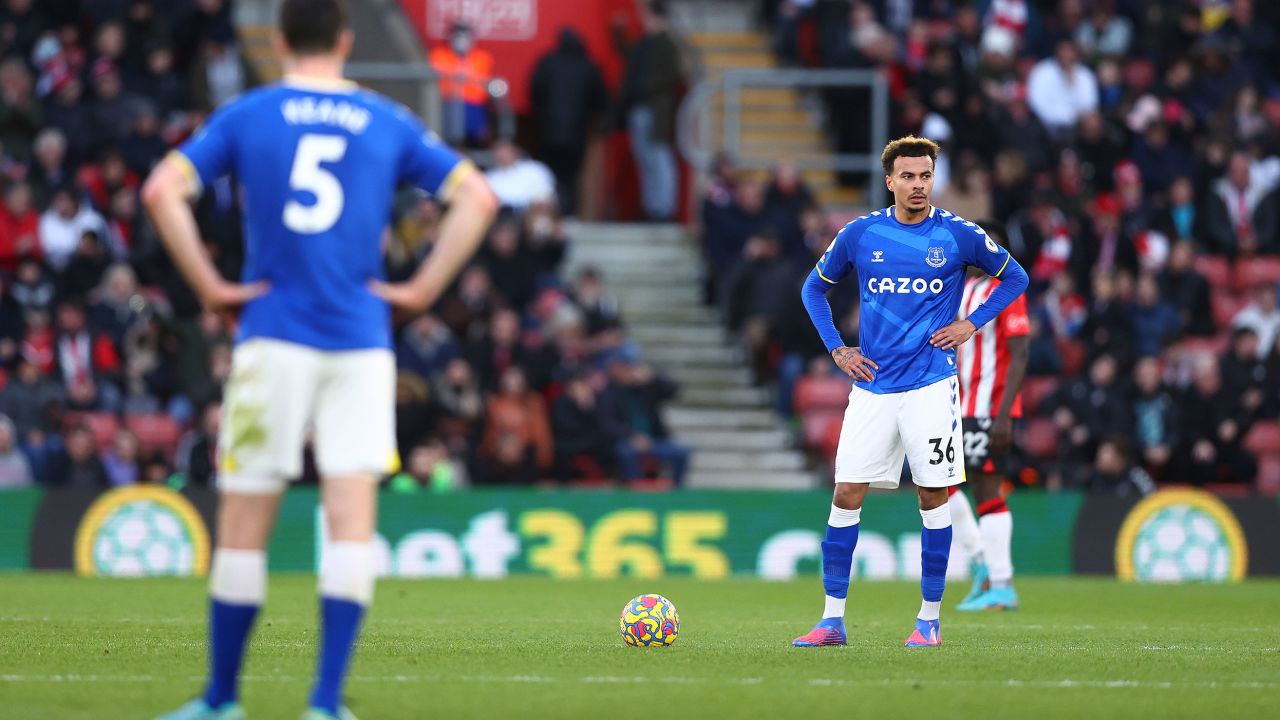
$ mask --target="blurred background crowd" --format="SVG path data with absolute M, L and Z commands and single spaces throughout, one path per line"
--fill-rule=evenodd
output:
M 877 69 L 890 81 L 892 135 L 921 134 L 941 143 L 934 202 L 1001 235 L 1031 275 L 1032 353 L 1016 482 L 1140 494 L 1161 481 L 1280 491 L 1280 451 L 1280 37 L 1280 3 L 1243 0 L 772 0 L 757 6 L 780 65 Z M 203 312 L 171 266 L 136 199 L 147 170 L 216 107 L 255 82 L 236 43 L 229 0 L 1 0 L 0 25 L 0 487 L 30 485 L 103 487 L 140 482 L 209 484 L 214 475 L 220 387 L 230 368 L 231 327 L 225 319 Z M 399 444 L 405 470 L 389 482 L 403 492 L 486 484 L 682 480 L 691 455 L 664 424 L 662 405 L 680 391 L 671 379 L 642 360 L 602 274 L 588 267 L 568 274 L 563 264 L 571 239 L 562 218 L 576 212 L 589 136 L 607 125 L 629 134 L 642 216 L 653 221 L 675 217 L 680 170 L 674 151 L 675 115 L 686 63 L 660 3 L 650 3 L 631 42 L 617 29 L 624 70 L 612 98 L 578 36 L 570 31 L 530 68 L 531 113 L 524 127 L 534 158 L 497 133 L 477 88 L 488 80 L 484 53 L 462 23 L 428 57 L 438 68 L 469 75 L 442 91 L 463 109 L 447 134 L 476 149 L 505 208 L 479 255 L 436 308 L 397 331 Z M 847 217 L 820 206 L 801 173 L 784 161 L 765 174 L 741 170 L 724 155 L 704 183 L 696 216 L 705 260 L 704 302 L 717 310 L 817 468 L 832 458 L 848 382 L 836 376 L 799 300 L 799 283 Z M 408 191 L 401 195 L 385 239 L 390 278 L 405 278 L 436 241 L 441 207 Z M 226 178 L 207 189 L 196 206 L 204 241 L 224 274 L 237 276 L 243 254 L 236 186 Z M 866 102 L 857 90 L 817 92 L 832 148 L 869 153 Z M 847 339 L 857 338 L 856 290 L 849 282 L 831 296 Z
M 0 486 L 105 487 L 144 482 L 208 485 L 214 477 L 221 385 L 230 371 L 232 328 L 227 319 L 203 311 L 178 276 L 138 204 L 139 184 L 154 163 L 191 133 L 209 112 L 253 83 L 236 44 L 226 0 L 86 2 L 75 0 L 5 0 L 0 7 L 0 174 L 4 197 L 0 226 Z M 399 491 L 538 481 L 681 480 L 689 452 L 669 438 L 658 407 L 677 390 L 671 381 L 642 362 L 625 337 L 616 304 L 590 267 L 565 278 L 560 271 L 568 240 L 560 217 L 555 175 L 509 142 L 488 139 L 489 178 L 505 207 L 477 259 L 433 311 L 400 329 L 396 340 L 398 437 L 404 470 L 389 483 Z M 389 278 L 408 277 L 435 241 L 442 208 L 428 198 L 406 191 L 394 212 L 386 238 Z M 233 179 L 225 178 L 206 190 L 196 208 L 205 245 L 225 276 L 238 277 L 243 255 L 239 201 Z

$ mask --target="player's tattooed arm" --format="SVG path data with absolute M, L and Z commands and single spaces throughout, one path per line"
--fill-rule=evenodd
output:
M 874 371 L 878 371 L 878 365 L 863 355 L 858 347 L 839 346 L 831 352 L 833 359 L 843 372 L 857 380 L 871 382 L 874 378 Z
M 947 350 L 952 349 L 967 342 L 977 330 L 973 322 L 964 319 L 955 321 L 938 330 L 930 339 L 930 344 L 936 348 Z

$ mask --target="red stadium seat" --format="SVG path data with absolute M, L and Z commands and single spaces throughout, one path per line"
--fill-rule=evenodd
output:
M 1023 384 L 1022 393 L 1023 410 L 1024 414 L 1029 415 L 1036 413 L 1043 400 L 1057 390 L 1058 379 L 1050 377 L 1028 377 Z
M 1233 318 L 1248 302 L 1247 298 L 1243 298 L 1228 290 L 1215 290 L 1211 293 L 1211 303 L 1215 324 L 1220 328 L 1229 328 Z
M 1275 284 L 1280 283 L 1280 258 L 1265 258 L 1259 257 L 1238 261 L 1235 266 L 1234 280 L 1233 284 L 1237 292 L 1243 293 L 1248 291 L 1258 284 L 1268 283 Z
M 1046 458 L 1055 456 L 1057 452 L 1057 431 L 1052 421 L 1046 418 L 1032 418 L 1027 423 L 1021 434 L 1020 445 L 1024 451 L 1035 457 Z
M 1157 66 L 1151 60 L 1140 58 L 1134 58 L 1125 62 L 1123 69 L 1124 84 L 1135 92 L 1140 93 L 1151 87 L 1155 82 L 1158 76 Z
M 571 484 L 575 487 L 599 487 L 612 486 L 612 480 L 592 455 L 586 454 L 574 455 L 569 461 L 572 477 Z
M 1175 352 L 1185 354 L 1205 354 L 1217 357 L 1225 354 L 1230 344 L 1230 336 L 1224 333 L 1217 336 L 1208 338 L 1200 337 L 1188 338 L 1178 342 L 1171 349 Z
M 64 417 L 64 431 L 73 427 L 82 425 L 88 428 L 93 436 L 98 449 L 103 450 L 110 447 L 121 425 L 115 415 L 105 412 L 71 412 Z
M 674 483 L 670 478 L 660 477 L 649 478 L 645 477 L 627 482 L 628 489 L 634 492 L 668 492 L 674 488 Z
M 1280 454 L 1280 421 L 1260 421 L 1255 423 L 1244 439 L 1244 446 L 1251 454 L 1258 455 Z
M 1268 496 L 1275 496 L 1280 495 L 1280 453 L 1274 453 L 1259 457 L 1258 463 L 1258 472 L 1256 480 L 1256 488 L 1259 493 Z
M 125 419 L 125 427 L 135 434 L 138 438 L 141 446 L 148 452 L 162 452 L 166 458 L 172 459 L 183 430 L 176 421 L 168 415 L 157 413 L 128 415 Z
M 823 377 L 802 377 L 797 380 L 793 393 L 794 412 L 798 415 L 804 415 L 816 410 L 844 412 L 852 383 L 847 377 L 833 376 Z
M 1199 488 L 1204 491 L 1220 498 L 1246 498 L 1254 493 L 1253 488 L 1239 483 L 1231 482 L 1221 482 L 1217 483 L 1207 483 Z
M 1084 368 L 1087 352 L 1085 344 L 1075 339 L 1062 338 L 1055 343 L 1063 364 L 1063 376 L 1072 377 L 1079 375 Z
M 1230 285 L 1232 273 L 1229 261 L 1222 256 L 1202 255 L 1195 259 L 1195 269 L 1207 280 L 1210 287 L 1226 288 Z

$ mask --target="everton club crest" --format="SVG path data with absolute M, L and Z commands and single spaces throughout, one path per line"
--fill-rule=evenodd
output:
M 944 253 L 944 248 L 940 247 L 929 247 L 927 255 L 925 259 L 926 263 L 931 267 L 936 268 L 941 268 L 946 264 L 947 260 Z

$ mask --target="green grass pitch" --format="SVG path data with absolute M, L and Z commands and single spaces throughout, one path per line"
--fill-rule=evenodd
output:
M 822 605 L 818 580 L 788 583 L 675 579 L 565 582 L 526 578 L 501 581 L 383 581 L 356 657 L 347 694 L 350 707 L 362 718 L 780 718 L 1248 718 L 1273 717 L 1280 694 L 1280 582 L 1255 582 L 1226 586 L 1139 586 L 1094 579 L 1021 579 L 1022 611 L 966 615 L 950 609 L 967 588 L 952 585 L 943 609 L 943 647 L 931 649 L 903 649 L 919 599 L 917 586 L 906 583 L 855 583 L 849 603 L 849 647 L 793 650 L 789 640 L 811 628 Z M 205 666 L 204 584 L 197 580 L 85 580 L 63 575 L 0 575 L 0 718 L 149 718 L 195 695 Z M 314 578 L 275 575 L 247 664 L 242 696 L 250 718 L 295 718 L 300 716 L 314 660 Z M 677 605 L 682 619 L 680 638 L 671 648 L 627 648 L 619 637 L 617 615 L 628 598 L 646 592 L 663 593 Z

